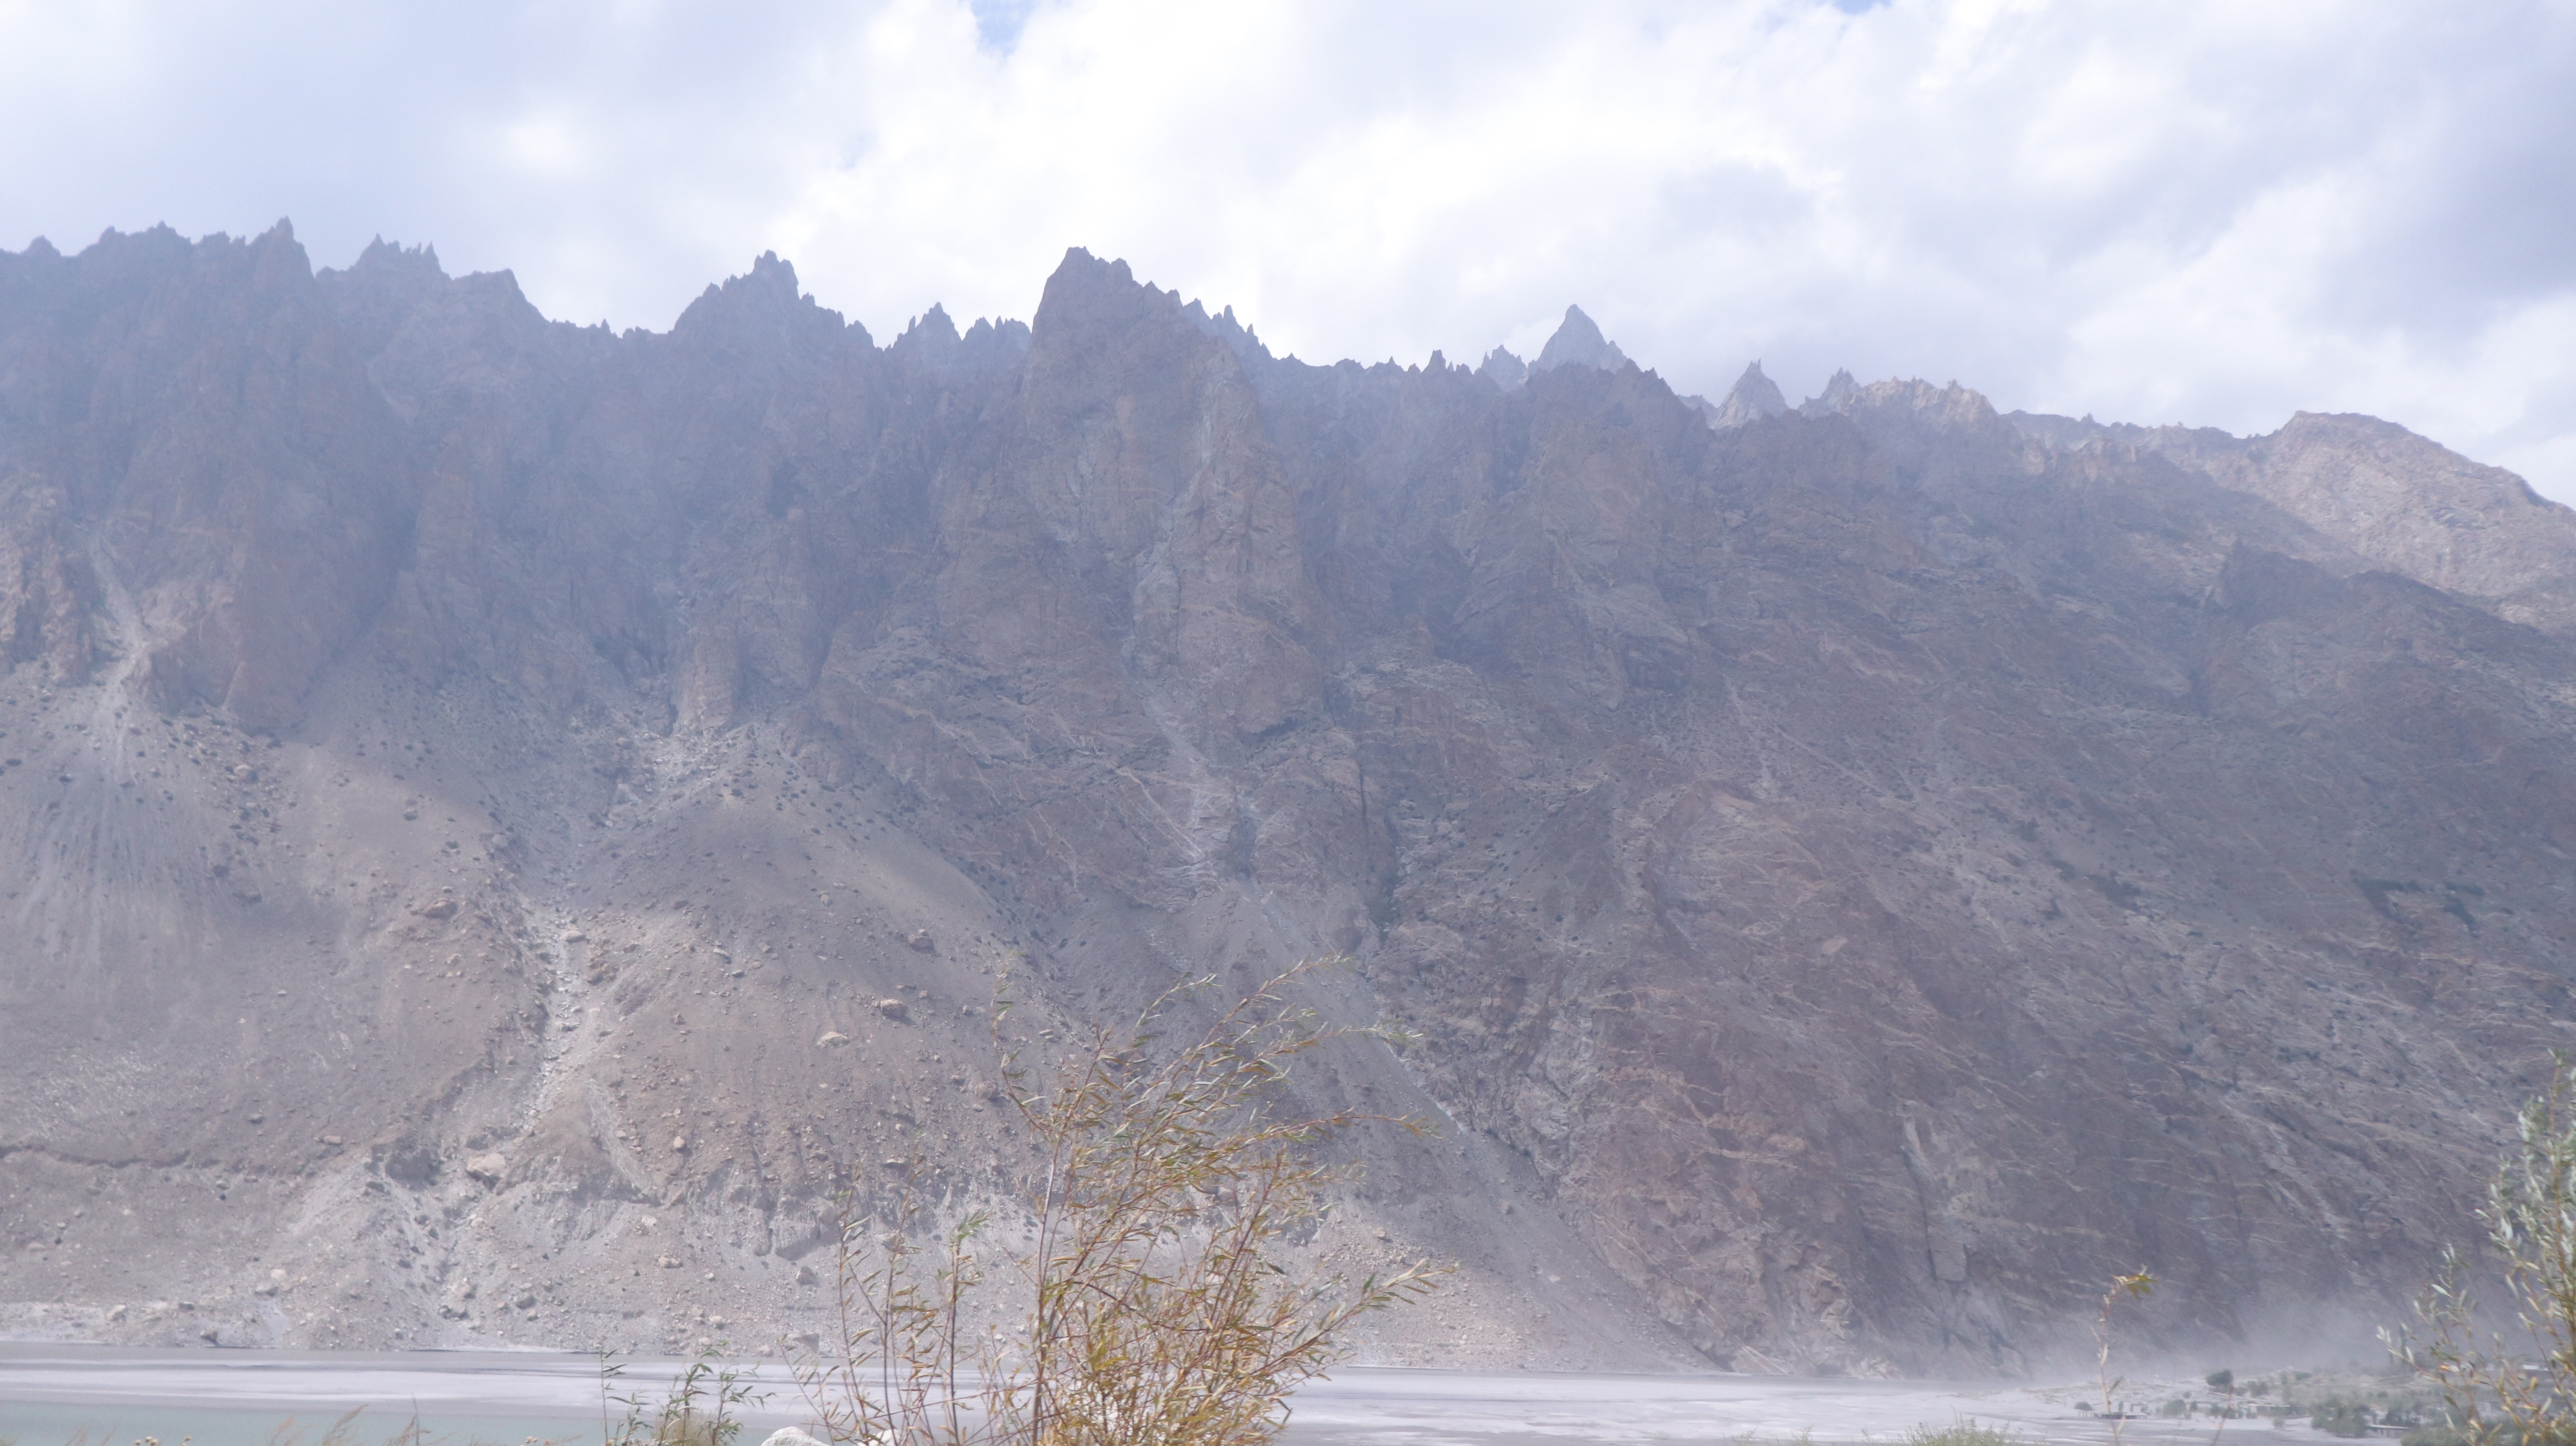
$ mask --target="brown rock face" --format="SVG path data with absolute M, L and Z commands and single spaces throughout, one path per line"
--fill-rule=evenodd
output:
M 2011 1371 L 2052 1357 L 2110 1273 L 2146 1264 L 2169 1282 L 2149 1323 L 2171 1342 L 2386 1317 L 2466 1219 L 2498 1130 L 2568 1027 L 2576 516 L 2386 423 L 2303 416 L 2267 439 L 1998 416 L 1971 391 L 1844 379 L 1795 412 L 1753 371 L 1725 409 L 1684 400 L 1589 333 L 1523 371 L 1306 365 L 1082 252 L 1066 258 L 1029 327 L 926 316 L 888 348 L 807 300 L 775 257 L 702 296 L 663 336 L 547 324 L 502 275 L 448 279 L 428 254 L 385 247 L 316 277 L 284 228 L 251 242 L 114 235 L 82 255 L 0 254 L 0 940 L 0 1329 L 153 1340 L 668 1344 L 811 1328 L 833 1196 L 999 1199 L 1020 1170 L 987 1012 L 1007 972 L 1033 1049 L 1208 969 L 1235 983 L 1318 951 L 1356 956 L 1317 1003 L 1419 1028 L 1420 1049 L 1338 1057 L 1302 1089 L 1451 1122 L 1435 1147 L 1356 1141 L 1372 1172 L 1313 1250 L 1354 1270 L 1423 1250 L 1468 1262 L 1454 1303 L 1388 1322 L 1387 1358 L 1504 1363 L 1714 1362 L 1749 1369 Z

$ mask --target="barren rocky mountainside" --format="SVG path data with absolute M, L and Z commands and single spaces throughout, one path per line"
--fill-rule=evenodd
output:
M 150 232 L 0 258 L 0 1331 L 146 1342 L 620 1345 L 774 1341 L 820 1322 L 835 1193 L 914 1191 L 947 1211 L 1008 1198 L 1026 1154 L 998 1085 L 989 1010 L 1006 971 L 1026 1004 L 1005 1029 L 1040 1051 L 1203 969 L 1238 986 L 1303 955 L 1352 955 L 1313 995 L 1333 1017 L 1411 1025 L 1419 1048 L 1344 1051 L 1301 1089 L 1442 1122 L 1434 1144 L 1358 1139 L 1370 1173 L 1308 1249 L 1353 1272 L 1428 1253 L 1464 1262 L 1454 1290 L 1371 1338 L 1379 1360 L 1872 1372 L 2014 1372 L 2060 1359 L 2110 1273 L 2147 1265 L 2167 1282 L 2139 1323 L 2172 1343 L 2388 1320 L 2466 1216 L 2505 1121 L 2568 1037 L 2576 806 L 2576 514 L 2383 421 L 2305 414 L 2264 438 L 1999 414 L 1970 390 L 1843 378 L 1794 409 L 1756 367 L 1721 403 L 1677 396 L 1575 313 L 1536 363 L 1310 366 L 1082 251 L 1067 255 L 1028 325 L 925 316 L 882 347 L 765 257 L 655 335 L 546 322 L 503 274 L 448 278 L 429 252 L 385 246 L 317 275 L 285 226 L 251 241 Z

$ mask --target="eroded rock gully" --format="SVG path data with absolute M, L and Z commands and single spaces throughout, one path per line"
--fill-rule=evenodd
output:
M 82 254 L 0 253 L 0 1159 L 0 1327 L 13 1333 L 306 1344 L 771 1342 L 819 1318 L 834 1192 L 914 1190 L 947 1207 L 1006 1195 L 1018 1164 L 985 1011 L 1011 969 L 1037 1049 L 1203 968 L 1239 984 L 1300 955 L 1351 953 L 1318 1002 L 1422 1031 L 1410 1055 L 1350 1051 L 1303 1088 L 1447 1121 L 1433 1147 L 1359 1140 L 1371 1173 L 1310 1249 L 1354 1270 L 1428 1251 L 1467 1263 L 1455 1292 L 1371 1340 L 1382 1360 L 1974 1372 L 2049 1360 L 2110 1272 L 2146 1263 L 2169 1282 L 2143 1326 L 2173 1341 L 2387 1317 L 2465 1217 L 2502 1123 L 2568 1030 L 2576 515 L 2383 422 L 2307 415 L 2263 439 L 1996 415 L 1974 392 L 1844 379 L 1796 410 L 1754 369 L 1723 406 L 1677 397 L 1579 318 L 1541 366 L 1309 366 L 1085 253 L 1068 255 L 1028 326 L 924 317 L 888 347 L 804 297 L 775 257 L 706 294 L 664 335 L 547 323 L 502 275 L 447 278 L 429 253 L 385 246 L 318 276 L 285 228 L 251 241 L 112 234 Z

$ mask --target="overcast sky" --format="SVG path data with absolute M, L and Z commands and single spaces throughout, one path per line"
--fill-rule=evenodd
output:
M 774 248 L 818 297 L 887 339 L 935 300 L 958 316 L 1027 315 L 1064 247 L 1079 244 L 1250 321 L 1274 347 L 1311 359 L 1473 359 L 1498 342 L 1531 356 L 1570 300 L 1680 389 L 1718 396 L 1756 356 L 1796 400 L 1837 368 L 1967 382 L 2003 406 L 2264 432 L 2298 409 L 2370 411 L 2576 497 L 2576 0 L 2413 3 L 1758 0 L 1414 3 L 1403 0 L 843 0 L 191 3 L 181 0 L 0 0 L 0 247 L 84 245 L 104 228 L 254 233 L 287 216 L 319 265 L 346 265 L 372 236 L 434 244 L 451 272 L 508 268 L 549 316 L 665 328 L 697 290 Z

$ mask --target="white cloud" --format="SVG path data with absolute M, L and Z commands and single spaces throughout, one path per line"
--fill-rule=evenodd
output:
M 1909 0 L 1855 13 L 1813 0 L 1600 0 L 1590 5 L 1323 0 L 876 0 L 721 7 L 638 0 L 439 7 L 0 0 L 0 244 L 76 244 L 106 225 L 252 232 L 289 213 L 320 262 L 343 264 L 372 233 L 435 242 L 452 269 L 509 267 L 550 314 L 663 327 L 700 287 L 772 247 L 796 262 L 812 291 L 886 335 L 936 299 L 958 314 L 1026 314 L 1065 245 L 1127 257 L 1144 277 L 1235 308 L 1278 346 L 1318 359 L 1534 349 L 1568 300 L 1686 390 L 1721 390 L 1749 357 L 1809 392 L 1834 368 L 1968 381 L 2006 405 L 2264 431 L 2298 408 L 2377 412 L 2576 500 L 2576 164 L 2576 4 L 2538 0 L 2473 7 L 2182 0 L 2160 6 Z

